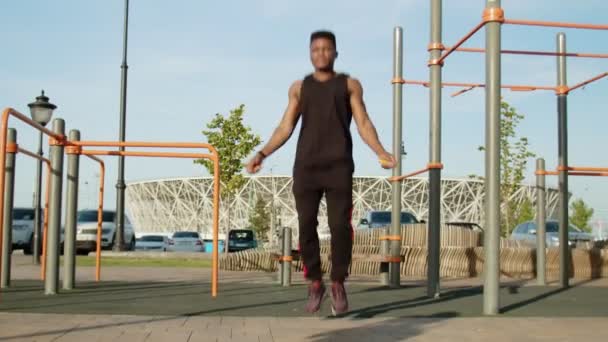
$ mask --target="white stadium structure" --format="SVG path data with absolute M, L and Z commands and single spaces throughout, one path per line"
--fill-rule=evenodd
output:
M 212 228 L 212 203 L 213 179 L 209 177 L 197 177 L 134 182 L 128 184 L 126 191 L 126 204 L 127 212 L 138 232 L 147 232 L 169 233 L 174 231 L 193 230 L 208 236 Z M 247 179 L 247 183 L 232 200 L 229 212 L 223 204 L 220 213 L 220 229 L 224 230 L 229 221 L 231 229 L 248 227 L 248 219 L 258 195 L 274 208 L 281 226 L 288 226 L 297 231 L 297 218 L 292 191 L 292 179 L 288 176 L 254 176 Z M 484 209 L 483 205 L 484 193 L 483 181 L 471 179 L 443 179 L 442 184 L 442 199 L 441 206 L 442 220 L 474 222 L 483 225 Z M 353 226 L 368 210 L 390 210 L 391 202 L 391 186 L 386 177 L 355 177 L 353 187 Z M 402 193 L 402 209 L 413 213 L 420 219 L 427 219 L 428 187 L 428 178 L 411 178 L 403 182 Z M 509 200 L 521 204 L 526 198 L 535 204 L 535 188 L 531 186 L 522 186 Z M 558 192 L 550 188 L 547 192 L 547 214 L 550 218 L 555 215 L 558 199 Z M 325 203 L 322 202 L 319 214 L 319 233 L 328 232 Z

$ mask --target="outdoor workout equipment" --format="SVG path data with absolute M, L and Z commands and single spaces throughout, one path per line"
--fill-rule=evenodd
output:
M 591 58 L 608 58 L 608 54 L 588 53 L 567 53 L 564 33 L 557 34 L 557 52 L 509 50 L 501 50 L 501 28 L 503 24 L 522 25 L 594 30 L 608 30 L 608 25 L 600 25 L 506 19 L 499 0 L 487 0 L 481 22 L 448 49 L 442 44 L 442 0 L 431 0 L 431 41 L 428 47 L 429 55 L 430 82 L 402 79 L 401 27 L 395 29 L 395 45 L 393 75 L 394 101 L 393 111 L 394 125 L 393 148 L 396 152 L 401 140 L 401 107 L 402 85 L 409 84 L 430 87 L 430 131 L 431 143 L 429 165 L 441 164 L 440 144 L 441 132 L 441 90 L 443 86 L 465 87 L 451 96 L 457 96 L 476 88 L 485 88 L 486 100 L 485 167 L 485 225 L 484 299 L 483 314 L 493 315 L 499 313 L 500 219 L 500 119 L 501 87 L 515 91 L 553 90 L 557 94 L 559 137 L 559 164 L 563 166 L 558 168 L 560 199 L 559 211 L 560 239 L 560 285 L 568 287 L 567 203 L 568 189 L 568 175 L 579 175 L 583 172 L 587 175 L 603 176 L 608 169 L 578 168 L 571 169 L 567 165 L 567 95 L 572 91 L 608 76 L 606 72 L 571 87 L 567 87 L 566 72 L 566 57 Z M 393 172 L 393 199 L 391 236 L 399 233 L 400 202 L 397 195 L 400 191 L 399 180 L 429 171 L 429 212 L 427 294 L 430 298 L 439 295 L 439 224 L 440 168 L 434 169 L 426 168 L 401 177 L 400 159 L 397 166 Z M 557 56 L 557 83 L 555 87 L 529 85 L 501 85 L 501 53 L 546 56 Z M 441 72 L 447 58 L 456 51 L 486 53 L 485 84 L 463 83 L 443 83 Z M 460 48 L 463 44 L 484 27 L 486 28 L 486 49 Z M 398 285 L 398 279 L 390 272 L 392 286 Z
M 64 252 L 65 258 L 63 288 L 67 290 L 73 289 L 75 280 L 75 245 L 79 163 L 79 156 L 84 155 L 100 163 L 100 178 L 96 254 L 96 280 L 100 281 L 101 259 L 101 228 L 105 167 L 103 161 L 96 155 L 144 157 L 195 158 L 210 159 L 214 164 L 213 251 L 211 289 L 211 295 L 216 298 L 218 287 L 218 267 L 219 203 L 219 155 L 213 146 L 204 143 L 126 142 L 80 141 L 80 131 L 72 130 L 68 139 L 64 136 L 65 124 L 62 119 L 54 119 L 53 130 L 48 130 L 12 108 L 8 108 L 3 111 L 0 129 L 0 169 L 7 170 L 0 173 L 0 230 L 0 270 L 2 274 L 2 287 L 10 286 L 10 253 L 11 249 L 9 244 L 12 225 L 12 217 L 14 186 L 14 160 L 17 152 L 45 161 L 48 167 L 47 188 L 47 203 L 44 216 L 43 261 L 41 267 L 41 277 L 45 283 L 45 294 L 56 294 L 59 280 L 59 257 L 61 208 L 64 153 L 68 155 L 68 179 Z M 8 128 L 8 119 L 12 116 L 49 136 L 49 144 L 51 148 L 50 159 L 46 159 L 19 147 L 16 143 L 16 131 Z M 210 153 L 184 153 L 168 152 L 124 151 L 124 147 L 147 148 L 174 148 L 187 149 L 200 148 L 207 149 Z M 117 147 L 122 150 L 84 150 L 83 147 Z M 8 233 L 9 239 L 3 239 Z

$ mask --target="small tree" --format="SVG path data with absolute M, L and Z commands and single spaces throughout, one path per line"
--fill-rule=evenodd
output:
M 534 220 L 535 218 L 535 210 L 533 205 L 530 199 L 526 198 L 519 206 L 518 211 L 515 222 L 514 221 L 514 226 L 516 226 L 524 222 Z
M 586 203 L 581 199 L 577 199 L 571 203 L 570 208 L 572 213 L 570 217 L 570 222 L 581 229 L 589 232 L 592 230 L 589 222 L 594 213 L 594 209 L 588 207 Z
M 266 202 L 258 195 L 253 211 L 252 209 L 249 220 L 251 227 L 255 232 L 258 239 L 265 241 L 267 237 L 268 233 L 270 229 L 270 223 L 271 215 Z
M 527 137 L 518 137 L 516 133 L 517 126 L 524 117 L 524 115 L 519 113 L 505 101 L 501 101 L 500 150 L 501 155 L 500 162 L 500 171 L 501 183 L 500 192 L 502 203 L 501 224 L 501 234 L 506 237 L 518 222 L 524 222 L 519 217 L 522 210 L 518 208 L 517 204 L 509 201 L 509 200 L 521 186 L 524 179 L 524 174 L 526 170 L 528 159 L 535 157 L 535 154 L 529 150 L 529 143 Z M 480 146 L 479 151 L 485 151 L 485 146 Z
M 243 117 L 245 110 L 245 106 L 242 105 L 230 111 L 230 114 L 226 117 L 218 113 L 215 116 L 206 126 L 209 129 L 201 131 L 205 136 L 208 143 L 215 147 L 219 154 L 220 170 L 220 179 L 222 184 L 221 193 L 222 198 L 225 199 L 228 221 L 224 230 L 227 233 L 230 228 L 230 202 L 233 195 L 245 184 L 246 180 L 242 173 L 243 168 L 242 164 L 242 160 L 248 156 L 261 143 L 261 139 L 259 135 L 253 133 L 251 128 L 243 124 Z M 204 159 L 199 159 L 194 162 L 202 165 L 207 169 L 209 173 L 213 174 L 214 170 L 212 161 Z

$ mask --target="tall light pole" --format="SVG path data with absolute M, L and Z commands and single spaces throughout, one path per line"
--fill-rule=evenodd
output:
M 41 233 L 41 179 L 42 160 L 37 160 L 37 167 L 34 198 L 34 207 L 35 211 L 34 218 L 34 228 L 32 240 L 32 251 L 34 264 L 40 264 L 40 251 L 41 241 L 40 237 Z M 41 95 L 36 97 L 36 101 L 29 104 L 31 119 L 44 127 L 51 119 L 53 112 L 57 107 L 57 106 L 49 102 L 49 98 L 44 95 L 44 90 L 42 90 Z M 38 155 L 42 157 L 43 155 L 42 145 L 43 139 L 42 130 L 39 134 Z
M 123 43 L 123 58 L 121 66 L 121 84 L 120 107 L 120 121 L 119 142 L 125 142 L 126 118 L 126 107 L 127 85 L 127 72 L 128 68 L 127 61 L 128 22 L 129 0 L 125 0 L 124 30 Z M 117 228 L 114 243 L 113 250 L 118 251 L 123 250 L 124 234 L 124 192 L 125 188 L 124 175 L 124 156 L 119 156 L 118 173 L 118 178 L 116 186 L 117 192 L 116 217 Z M 124 147 L 120 147 L 120 151 L 124 151 Z

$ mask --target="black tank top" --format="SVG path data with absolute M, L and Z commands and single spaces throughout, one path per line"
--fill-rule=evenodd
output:
M 354 165 L 352 153 L 352 137 L 350 131 L 350 126 L 352 119 L 352 112 L 347 84 L 348 74 L 336 74 L 332 79 L 322 82 L 315 79 L 312 74 L 305 77 L 302 84 L 300 95 L 301 128 L 296 151 L 295 168 L 310 167 L 325 167 L 345 165 L 354 170 Z

